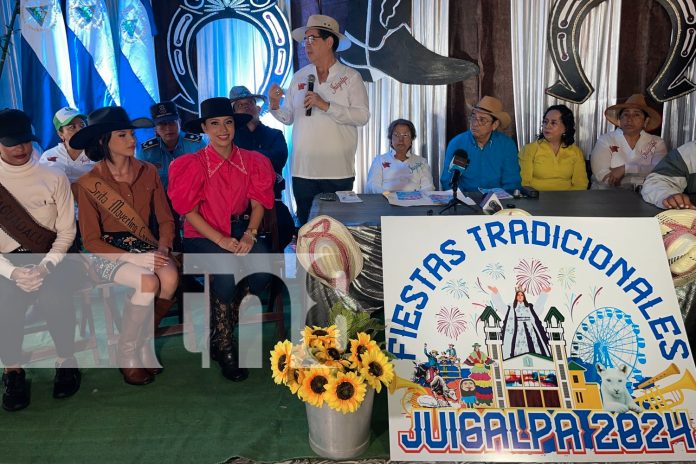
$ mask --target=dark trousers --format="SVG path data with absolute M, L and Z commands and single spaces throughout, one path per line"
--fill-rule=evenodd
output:
M 0 358 L 4 365 L 20 364 L 22 360 L 22 343 L 24 336 L 25 317 L 28 307 L 33 304 L 47 324 L 59 357 L 66 358 L 73 356 L 75 347 L 74 339 L 75 335 L 76 315 L 74 301 L 74 292 L 83 286 L 86 278 L 84 265 L 80 262 L 65 258 L 44 280 L 42 285 L 38 291 L 29 293 L 22 291 L 13 281 L 0 276 Z M 16 265 L 21 265 L 14 256 L 5 254 Z
M 353 189 L 354 177 L 338 179 L 309 179 L 297 177 L 293 177 L 293 192 L 297 207 L 297 216 L 301 227 L 307 222 L 314 197 L 320 193 L 334 193 L 337 191 L 350 191 Z
M 226 274 L 224 275 L 213 275 L 211 281 L 211 291 L 222 303 L 231 304 L 237 295 L 235 278 L 233 274 Z M 183 238 L 183 248 L 185 253 L 222 254 L 228 255 L 232 258 L 231 253 L 206 238 Z M 266 274 L 257 274 L 245 279 L 250 291 L 257 295 L 270 280 L 270 276 Z M 239 240 L 247 228 L 248 222 L 244 221 L 232 224 L 232 236 Z M 269 249 L 263 240 L 259 240 L 252 248 L 250 253 L 269 253 Z M 244 257 L 235 257 L 240 266 L 243 266 L 244 261 Z

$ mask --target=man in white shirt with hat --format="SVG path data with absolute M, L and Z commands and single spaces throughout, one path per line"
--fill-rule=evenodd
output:
M 297 72 L 286 90 L 281 89 L 276 83 L 270 87 L 268 95 L 271 113 L 279 121 L 287 125 L 293 124 L 291 173 L 293 177 L 293 191 L 297 206 L 297 214 L 300 225 L 306 224 L 314 196 L 320 193 L 352 190 L 355 176 L 355 154 L 357 147 L 357 128 L 366 124 L 370 117 L 366 87 L 359 73 L 339 62 L 335 52 L 347 49 L 351 42 L 341 33 L 336 19 L 323 15 L 313 15 L 308 18 L 307 25 L 293 30 L 292 37 L 304 45 L 310 63 Z M 282 107 L 279 102 L 285 96 Z

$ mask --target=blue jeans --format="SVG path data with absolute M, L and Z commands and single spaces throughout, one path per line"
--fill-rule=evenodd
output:
M 211 292 L 225 304 L 231 304 L 236 296 L 236 282 L 233 274 L 225 274 L 223 275 L 213 275 L 211 281 Z M 230 252 L 220 247 L 211 241 L 205 238 L 183 238 L 183 248 L 185 253 L 224 254 L 230 254 Z M 258 295 L 270 281 L 270 275 L 266 274 L 254 274 L 246 278 L 247 284 L 251 292 Z M 245 220 L 232 224 L 232 237 L 239 239 L 247 228 L 248 223 Z M 252 248 L 250 253 L 267 253 L 270 251 L 263 242 L 263 240 L 259 240 Z
M 297 177 L 292 177 L 293 187 L 293 192 L 297 207 L 297 216 L 301 227 L 307 222 L 314 197 L 320 193 L 334 193 L 337 191 L 350 191 L 353 189 L 354 177 L 338 179 L 309 179 Z

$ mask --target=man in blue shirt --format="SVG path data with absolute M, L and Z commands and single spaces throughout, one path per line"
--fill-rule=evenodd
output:
M 168 101 L 164 101 L 151 106 L 150 111 L 155 127 L 156 137 L 148 140 L 141 144 L 135 158 L 152 163 L 156 166 L 164 188 L 168 188 L 168 172 L 169 166 L 174 159 L 184 154 L 193 153 L 203 149 L 206 145 L 202 139 L 201 135 L 182 132 L 179 114 L 175 103 Z
M 503 110 L 502 102 L 496 98 L 488 96 L 484 96 L 479 103 L 475 106 L 469 119 L 470 129 L 454 137 L 447 146 L 445 161 L 440 180 L 442 189 L 450 189 L 452 174 L 449 168 L 453 157 L 456 150 L 463 150 L 468 154 L 469 166 L 462 174 L 459 181 L 459 189 L 464 192 L 474 192 L 479 189 L 502 188 L 509 191 L 520 188 L 521 181 L 519 164 L 517 155 L 518 151 L 515 142 L 497 129 L 504 129 L 509 126 L 511 119 L 508 113 Z

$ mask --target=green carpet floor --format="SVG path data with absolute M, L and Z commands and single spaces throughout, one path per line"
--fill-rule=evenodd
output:
M 153 384 L 143 387 L 127 386 L 116 369 L 84 369 L 82 389 L 71 399 L 55 400 L 51 397 L 53 369 L 30 369 L 28 375 L 32 382 L 32 403 L 26 410 L 10 413 L 0 410 L 0 462 L 17 463 L 40 462 L 63 463 L 127 462 L 150 463 L 170 462 L 183 463 L 219 463 L 237 455 L 257 461 L 273 462 L 299 457 L 315 456 L 308 444 L 305 405 L 284 387 L 275 385 L 271 378 L 266 354 L 263 369 L 252 369 L 248 381 L 233 383 L 223 378 L 215 364 L 208 369 L 201 368 L 201 356 L 186 351 L 179 335 L 156 340 L 166 369 Z M 362 457 L 389 457 L 386 397 L 384 392 L 376 396 L 370 448 Z M 270 349 L 271 341 L 265 343 Z

